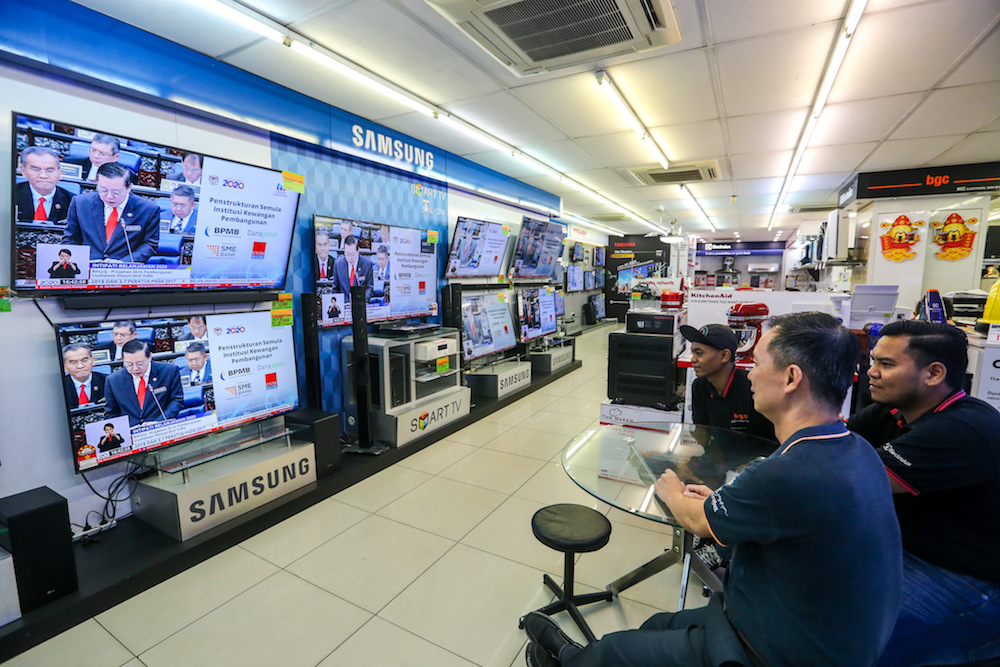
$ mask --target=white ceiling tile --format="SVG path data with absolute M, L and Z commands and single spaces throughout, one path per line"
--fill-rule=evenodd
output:
M 811 106 L 837 31 L 835 24 L 828 23 L 769 36 L 723 45 L 716 48 L 725 108 L 727 115 L 741 115 Z
M 482 75 L 482 70 L 458 54 L 415 19 L 386 0 L 364 0 L 343 5 L 296 25 L 296 30 L 310 39 L 355 62 L 364 64 L 366 68 L 435 104 L 497 91 L 502 85 Z
M 565 135 L 550 123 L 542 119 L 522 102 L 508 92 L 501 92 L 442 105 L 449 112 L 454 114 L 502 140 L 516 146 L 542 143 L 566 139 Z
M 714 0 L 706 3 L 706 7 L 714 41 L 718 44 L 812 25 L 842 19 L 845 5 L 841 3 L 831 2 L 789 2 L 785 0 L 755 0 L 751 2 L 744 0 Z
M 834 190 L 824 189 L 811 191 L 807 190 L 795 193 L 790 193 L 786 196 L 785 203 L 792 206 L 809 205 L 813 205 L 836 204 L 836 196 L 840 190 Z
M 992 131 L 990 132 L 981 132 L 973 134 L 935 158 L 927 163 L 932 166 L 968 164 L 997 161 L 1000 157 L 1000 131 Z
M 452 129 L 440 122 L 416 112 L 386 119 L 382 122 L 385 126 L 456 154 L 465 156 L 474 154 L 478 155 L 488 151 L 499 158 L 507 158 L 498 151 L 491 150 L 482 143 L 473 138 Z M 529 173 L 538 173 L 534 169 Z
M 560 141 L 537 145 L 532 145 L 523 147 L 524 152 L 544 162 L 555 169 L 564 173 L 571 171 L 584 171 L 592 169 L 602 168 L 604 165 L 587 150 L 574 141 L 568 139 Z
M 660 184 L 662 185 L 641 186 L 641 190 L 646 197 L 652 201 L 667 202 L 686 200 L 686 196 L 676 184 Z
M 944 152 L 963 139 L 964 135 L 897 140 L 884 142 L 860 167 L 861 171 L 875 171 L 916 168 L 924 165 Z
M 746 195 L 775 194 L 779 194 L 783 180 L 782 176 L 774 178 L 764 178 L 740 180 L 736 180 L 737 194 L 741 196 Z
M 625 180 L 617 173 L 613 170 L 609 169 L 600 169 L 581 172 L 573 172 L 566 174 L 575 180 L 591 188 L 596 190 L 600 193 L 610 197 L 606 192 L 610 189 L 619 189 L 629 187 L 630 191 L 634 192 L 629 182 Z
M 729 133 L 731 153 L 756 153 L 772 150 L 795 149 L 808 115 L 808 108 L 802 108 L 776 112 L 728 117 L 726 121 Z
M 543 174 L 538 175 L 519 176 L 518 180 L 538 188 L 555 195 L 564 195 L 571 192 L 576 192 L 576 190 L 565 183 Z
M 767 177 L 784 177 L 788 170 L 794 151 L 788 150 L 786 151 L 774 151 L 763 153 L 754 153 L 733 155 L 731 159 L 733 168 L 733 179 L 749 179 Z
M 969 84 L 996 81 L 1000 76 L 1000 31 L 994 30 L 975 49 L 944 81 L 943 85 L 948 87 Z
M 611 68 L 608 71 L 620 91 L 647 128 L 662 125 L 669 125 L 719 118 L 719 113 L 715 99 L 706 51 L 699 49 L 649 59 Z M 605 97 L 605 104 L 611 106 Z
M 921 94 L 911 93 L 885 97 L 826 105 L 810 140 L 810 146 L 819 146 L 839 144 L 851 144 L 872 141 L 879 141 L 885 138 L 887 134 L 922 98 Z
M 856 171 L 862 160 L 877 146 L 877 142 L 868 142 L 864 143 L 811 147 L 806 150 L 797 169 L 797 174 L 814 174 Z
M 721 121 L 713 120 L 710 121 L 664 126 L 649 129 L 652 135 L 671 162 L 688 162 L 706 159 L 714 159 L 726 153 Z
M 768 207 L 767 214 L 773 208 L 778 189 L 776 189 L 772 192 L 757 194 L 745 194 L 738 196 L 737 201 L 738 206 L 754 208 L 759 207 Z M 778 187 L 780 190 L 780 182 Z
M 735 192 L 734 185 L 731 180 L 721 180 L 719 181 L 712 181 L 693 183 L 689 184 L 689 188 L 696 197 L 723 197 L 730 198 Z
M 799 174 L 794 177 L 791 189 L 797 192 L 806 191 L 824 191 L 827 193 L 839 189 L 843 183 L 849 179 L 853 172 L 805 175 Z
M 288 25 L 300 20 L 307 19 L 332 10 L 333 10 L 354 0 L 298 0 L 291 2 L 284 0 L 253 0 L 242 3 L 283 24 Z
M 913 5 L 894 10 L 865 14 L 860 22 L 830 97 L 830 102 L 871 98 L 928 89 L 953 65 L 974 38 L 995 19 L 999 10 L 996 0 L 944 0 Z
M 632 167 L 648 165 L 656 163 L 633 132 L 629 131 L 606 135 L 580 138 L 578 142 L 591 151 L 602 161 L 612 167 Z
M 900 139 L 968 133 L 974 132 L 998 117 L 1000 113 L 1000 81 L 988 83 L 976 84 L 939 90 L 932 93 L 892 135 L 891 139 Z
M 608 134 L 622 130 L 622 121 L 598 87 L 594 73 L 588 72 L 521 86 L 512 91 L 515 95 L 523 98 L 524 102 L 562 129 L 568 136 L 575 137 Z

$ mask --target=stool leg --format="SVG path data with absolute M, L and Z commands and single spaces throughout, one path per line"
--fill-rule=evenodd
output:
M 547 574 L 543 574 L 543 581 L 545 585 L 549 587 L 559 599 L 565 599 L 565 595 L 563 589 Z

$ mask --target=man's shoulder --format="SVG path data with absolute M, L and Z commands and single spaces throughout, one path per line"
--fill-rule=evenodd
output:
M 133 207 L 137 212 L 146 213 L 154 213 L 158 219 L 159 216 L 160 208 L 155 204 L 142 197 L 132 194 L 129 198 L 129 206 Z
M 153 361 L 151 364 L 151 368 L 167 374 L 179 374 L 178 368 L 175 364 Z
M 939 412 L 931 412 L 921 416 L 910 425 L 910 431 L 936 430 L 943 430 L 957 437 L 961 437 L 962 432 L 973 431 L 980 433 L 991 439 L 1000 431 L 1000 413 L 991 405 L 975 397 L 965 396 Z

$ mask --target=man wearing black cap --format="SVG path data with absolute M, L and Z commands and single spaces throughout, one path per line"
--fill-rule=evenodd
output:
M 728 327 L 721 324 L 708 324 L 698 329 L 685 325 L 680 326 L 681 335 L 691 343 L 692 365 L 697 378 L 692 385 L 691 401 L 694 424 L 725 428 L 776 441 L 773 425 L 755 410 L 747 371 L 736 367 L 735 354 L 738 344 L 738 336 Z

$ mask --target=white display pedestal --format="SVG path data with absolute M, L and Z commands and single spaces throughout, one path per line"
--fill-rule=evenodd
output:
M 665 411 L 647 407 L 623 404 L 614 404 L 610 402 L 601 403 L 600 421 L 601 425 L 620 424 L 664 424 L 682 423 L 682 413 L 678 411 Z
M 0 627 L 20 618 L 21 614 L 12 555 L 0 547 Z
M 409 403 L 401 408 L 386 412 L 372 411 L 373 432 L 377 441 L 388 443 L 396 447 L 403 446 L 469 414 L 471 406 L 471 390 L 467 387 L 454 387 L 436 393 L 425 399 Z
M 180 472 L 162 473 L 140 480 L 132 500 L 133 512 L 138 518 L 180 541 L 187 540 L 293 491 L 316 481 L 314 443 L 294 444 L 286 437 L 261 444 Z
M 517 390 L 525 388 L 531 384 L 532 367 L 530 363 L 519 361 L 510 361 L 490 365 L 464 373 L 464 377 L 473 394 L 493 398 L 501 398 Z
M 533 352 L 529 354 L 531 365 L 534 372 L 539 373 L 551 373 L 572 363 L 575 357 L 575 348 L 574 341 L 570 339 L 557 346 L 553 346 L 546 350 L 541 352 Z

